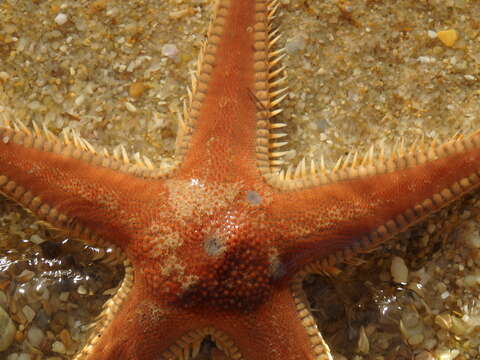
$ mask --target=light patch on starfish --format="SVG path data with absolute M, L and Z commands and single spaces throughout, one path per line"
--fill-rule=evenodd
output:
M 143 325 L 147 326 L 148 325 L 157 323 L 163 320 L 167 313 L 162 307 L 156 304 L 150 302 L 146 302 L 141 304 L 136 310 L 137 314 L 138 314 L 140 319 L 145 320 Z
M 172 256 L 168 258 L 163 260 L 162 264 L 160 267 L 160 274 L 166 277 L 169 277 L 176 274 L 181 275 L 183 275 L 185 269 L 185 265 L 176 256 Z
M 191 180 L 171 180 L 166 183 L 169 193 L 169 202 L 175 210 L 175 214 L 186 221 L 197 213 L 207 215 L 211 215 L 220 208 L 228 207 L 235 199 L 241 190 L 241 183 L 218 183 L 206 185 L 198 180 L 195 179 Z
M 280 260 L 278 249 L 271 247 L 270 252 L 268 259 L 269 263 L 269 269 L 271 277 L 275 280 L 277 280 L 283 277 L 286 273 L 286 268 L 284 263 Z
M 162 244 L 161 247 L 162 249 L 167 251 L 172 250 L 172 251 L 178 248 L 183 245 L 183 239 L 178 232 L 172 231 L 172 232 L 162 235 L 162 240 L 161 238 L 159 242 Z
M 182 290 L 186 291 L 187 290 L 193 286 L 193 285 L 198 283 L 200 279 L 200 277 L 193 275 L 187 275 L 183 277 L 184 280 L 182 281 L 181 286 Z
M 164 256 L 173 252 L 184 244 L 184 240 L 180 234 L 180 233 L 176 231 L 169 228 L 162 227 L 161 224 L 156 223 L 152 223 L 146 235 L 151 238 L 150 243 L 151 248 L 155 257 Z
M 175 256 L 170 256 L 164 260 L 160 268 L 160 274 L 166 278 L 174 279 L 181 284 L 182 289 L 186 289 L 199 281 L 199 277 L 194 275 L 185 273 L 185 266 L 181 260 Z

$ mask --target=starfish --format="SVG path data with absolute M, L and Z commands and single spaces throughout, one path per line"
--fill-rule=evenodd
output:
M 192 84 L 190 100 L 180 124 L 177 142 L 177 163 L 173 169 L 158 169 L 147 159 L 139 156 L 129 157 L 123 148 L 112 153 L 97 150 L 77 134 L 65 132 L 63 140 L 34 124 L 32 131 L 20 122 L 6 119 L 0 135 L 0 181 L 1 192 L 53 226 L 89 243 L 116 247 L 125 257 L 126 275 L 116 295 L 107 303 L 98 323 L 96 332 L 75 359 L 173 359 L 195 357 L 203 337 L 210 336 L 232 359 L 331 359 L 330 351 L 317 328 L 302 290 L 302 280 L 309 273 L 333 272 L 336 264 L 350 260 L 360 253 L 369 251 L 477 187 L 480 135 L 457 137 L 444 144 L 418 145 L 406 151 L 400 146 L 393 155 L 387 156 L 373 148 L 363 156 L 341 159 L 331 171 L 313 161 L 283 168 L 284 124 L 275 120 L 281 111 L 280 104 L 287 91 L 280 62 L 283 51 L 275 49 L 278 37 L 272 23 L 278 4 L 273 0 L 219 0 Z

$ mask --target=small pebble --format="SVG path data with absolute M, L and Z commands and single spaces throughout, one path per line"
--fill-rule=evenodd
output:
M 368 354 L 370 351 L 370 347 L 368 338 L 365 331 L 365 328 L 362 326 L 360 329 L 359 336 L 357 344 L 358 353 L 359 352 L 363 354 Z
M 84 286 L 80 285 L 77 290 L 77 292 L 81 295 L 86 295 L 88 293 L 86 288 Z
M 15 325 L 9 316 L 1 306 L 0 308 L 0 351 L 6 350 L 13 342 L 16 331 Z
M 299 34 L 286 41 L 285 49 L 287 53 L 292 54 L 305 49 L 306 45 L 306 40 L 304 35 L 303 34 Z
M 35 275 L 36 274 L 32 271 L 28 270 L 23 270 L 21 274 L 19 276 L 18 274 L 17 280 L 22 283 L 25 283 L 31 280 Z
M 27 334 L 27 338 L 29 341 L 31 345 L 38 348 L 41 344 L 43 341 L 45 336 L 42 330 L 35 326 L 33 326 L 28 330 Z
M 418 333 L 408 338 L 408 343 L 413 346 L 418 345 L 422 343 L 424 339 L 424 335 L 420 333 Z
M 35 318 L 36 314 L 35 312 L 30 306 L 26 305 L 25 305 L 22 310 L 23 313 L 28 322 L 30 322 Z
M 129 112 L 134 113 L 138 110 L 137 109 L 132 103 L 128 102 L 126 102 L 125 105 L 126 108 Z
M 437 36 L 441 42 L 445 45 L 449 47 L 451 47 L 454 45 L 458 38 L 458 32 L 454 29 L 447 29 L 449 30 L 445 30 L 437 32 Z
M 58 25 L 64 25 L 68 20 L 68 19 L 67 15 L 63 13 L 59 13 L 55 18 L 54 22 L 55 21 Z
M 143 82 L 135 82 L 131 84 L 129 88 L 129 95 L 135 98 L 139 98 L 145 91 L 147 88 L 146 84 Z
M 65 345 L 61 342 L 59 341 L 55 341 L 52 345 L 52 351 L 57 353 L 64 354 L 66 351 Z
M 432 63 L 436 62 L 436 59 L 434 57 L 430 56 L 420 56 L 416 59 L 421 63 L 425 63 L 423 64 Z
M 452 325 L 452 316 L 446 313 L 441 313 L 443 314 L 436 315 L 434 319 L 435 323 L 442 328 L 448 330 Z
M 429 38 L 433 39 L 437 37 L 437 33 L 436 32 L 432 30 L 428 30 L 427 33 Z
M 61 341 L 67 348 L 72 345 L 72 341 L 70 333 L 67 329 L 63 329 L 60 333 L 60 339 Z
M 34 234 L 30 237 L 29 241 L 37 245 L 44 243 L 46 240 L 38 235 L 39 234 Z
M 9 74 L 7 72 L 1 71 L 0 74 L 0 80 L 5 82 L 6 81 L 10 78 Z
M 394 282 L 402 284 L 404 284 L 408 282 L 408 277 L 409 271 L 403 259 L 397 256 L 396 256 L 394 257 L 393 257 L 390 270 L 391 270 L 391 274 Z
M 467 238 L 466 243 L 469 247 L 474 248 L 480 248 L 480 235 L 477 233 L 475 233 L 468 237 Z
M 178 53 L 178 49 L 176 45 L 172 44 L 166 44 L 162 46 L 162 55 L 163 55 L 171 59 L 176 60 L 177 58 Z
M 62 292 L 59 296 L 59 300 L 61 301 L 65 301 L 64 302 L 68 300 L 70 294 L 67 292 Z

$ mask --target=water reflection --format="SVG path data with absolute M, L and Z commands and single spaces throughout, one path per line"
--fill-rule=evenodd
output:
M 479 355 L 480 336 L 477 330 L 480 322 L 478 279 L 470 281 L 479 272 L 480 258 L 480 228 L 478 220 L 478 205 L 474 199 L 469 199 L 463 205 L 459 204 L 432 217 L 424 224 L 400 236 L 377 251 L 363 256 L 350 265 L 341 266 L 341 273 L 336 277 L 312 276 L 306 280 L 305 285 L 320 330 L 336 354 L 335 360 L 356 359 L 374 359 L 381 358 L 386 360 L 419 359 L 453 359 L 460 355 L 462 359 L 477 359 Z M 402 257 L 407 265 L 407 284 L 395 284 L 391 266 L 393 257 Z
M 70 359 L 82 344 L 87 334 L 88 326 L 100 311 L 102 305 L 114 292 L 115 288 L 123 276 L 123 267 L 115 262 L 108 264 L 104 263 L 110 253 L 102 249 L 91 247 L 44 229 L 27 216 L 19 218 L 14 211 L 1 219 L 2 230 L 15 230 L 11 232 L 2 231 L 0 243 L 0 305 L 6 312 L 16 327 L 12 343 L 6 350 L 0 353 L 0 358 L 10 360 L 41 360 L 53 355 L 57 359 Z

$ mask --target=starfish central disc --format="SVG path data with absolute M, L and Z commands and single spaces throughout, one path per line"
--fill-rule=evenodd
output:
M 188 308 L 203 307 L 213 307 L 227 309 L 249 310 L 263 303 L 270 296 L 273 286 L 281 280 L 280 261 L 276 255 L 278 251 L 272 246 L 268 246 L 270 235 L 263 230 L 267 219 L 264 205 L 269 197 L 267 193 L 251 189 L 240 183 L 227 183 L 205 184 L 197 179 L 191 180 L 172 180 L 168 185 L 171 208 L 169 212 L 175 214 L 175 223 L 170 218 L 158 219 L 150 227 L 151 233 L 147 235 L 152 238 L 150 251 L 143 251 L 138 255 L 142 262 L 150 266 L 143 266 L 146 284 L 154 289 L 156 299 L 161 298 Z

